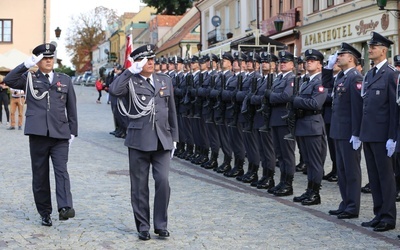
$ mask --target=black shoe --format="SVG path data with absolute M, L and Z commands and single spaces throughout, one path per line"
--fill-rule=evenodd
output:
M 378 225 L 380 221 L 376 219 L 372 219 L 371 221 L 366 222 L 362 222 L 361 225 L 363 227 L 374 227 L 374 228 Z
M 252 183 L 254 181 L 258 181 L 258 174 L 255 172 L 254 172 L 249 175 L 243 178 L 242 177 L 242 182 L 245 183 Z
M 169 234 L 168 230 L 159 229 L 155 229 L 154 233 L 159 235 L 159 237 L 165 238 L 170 236 L 170 232 Z
M 358 218 L 358 215 L 357 214 L 353 214 L 346 212 L 342 212 L 341 214 L 337 215 L 337 218 L 340 219 L 347 219 Z
M 313 191 L 311 191 L 306 199 L 302 200 L 301 203 L 302 205 L 306 206 L 313 205 L 317 205 L 321 203 L 321 199 L 319 193 L 317 193 Z
M 140 240 L 149 240 L 151 239 L 149 231 L 140 231 L 139 233 L 138 231 L 138 236 Z
M 294 197 L 293 200 L 295 202 L 301 202 L 309 197 L 310 192 L 311 191 L 307 189 L 306 192 L 299 196 Z
M 116 131 L 109 132 L 109 134 L 114 135 L 115 135 L 117 131 L 115 130 Z
M 280 197 L 284 196 L 288 196 L 293 195 L 293 189 L 292 185 L 288 185 L 285 181 L 282 186 L 273 193 L 276 196 Z
M 296 172 L 303 172 L 304 169 L 306 165 L 304 164 L 306 163 L 299 162 L 301 163 L 297 164 L 295 170 L 296 168 Z
M 275 183 L 273 177 L 268 177 L 270 178 L 267 178 L 263 181 L 258 183 L 257 185 L 257 189 L 269 189 L 275 186 Z
M 332 176 L 336 176 L 336 173 L 332 172 L 328 173 L 328 174 L 323 176 L 322 178 L 323 180 L 327 180 Z
M 230 171 L 231 170 L 231 166 L 229 164 L 223 163 L 223 164 L 216 168 L 216 172 L 219 173 L 225 173 Z
M 244 170 L 239 168 L 234 167 L 234 168 L 230 170 L 232 171 L 226 172 L 224 174 L 224 176 L 228 177 L 232 177 L 243 176 L 244 172 Z
M 41 219 L 41 224 L 44 226 L 52 226 L 52 221 L 50 215 L 44 215 L 46 216 L 42 216 Z
M 59 212 L 59 220 L 69 220 L 67 219 L 71 218 L 75 217 L 75 210 L 73 208 L 65 207 L 66 208 L 61 208 Z
M 374 227 L 373 231 L 380 232 L 382 232 L 394 229 L 395 227 L 396 226 L 385 222 L 381 222 L 376 226 Z
M 12 127 L 7 128 L 7 130 L 15 130 L 15 127 L 11 126 Z
M 371 193 L 371 189 L 369 183 L 368 183 L 363 187 L 361 188 L 361 192 L 364 193 Z
M 326 180 L 329 182 L 337 182 L 338 181 L 338 177 L 335 175 L 333 175 Z
M 329 213 L 331 215 L 338 215 L 344 212 L 342 211 L 338 209 L 339 210 L 329 210 L 328 214 Z

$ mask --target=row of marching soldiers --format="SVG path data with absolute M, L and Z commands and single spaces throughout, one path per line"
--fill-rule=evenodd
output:
M 386 231 L 394 228 L 396 223 L 396 188 L 393 168 L 398 126 L 398 108 L 396 102 L 397 73 L 387 61 L 386 54 L 392 42 L 374 31 L 369 44 L 369 58 L 376 63 L 377 73 L 370 71 L 363 77 L 357 67 L 361 60 L 361 53 L 349 44 L 343 42 L 339 51 L 329 59 L 328 65 L 324 68 L 324 56 L 314 48 L 304 52 L 304 63 L 287 51 L 279 51 L 278 57 L 268 51 L 224 53 L 219 58 L 215 55 L 192 56 L 188 61 L 175 56 L 168 59 L 169 66 L 167 74 L 173 78 L 180 134 L 180 139 L 175 155 L 207 169 L 213 169 L 217 172 L 265 190 L 276 196 L 293 196 L 293 181 L 295 170 L 295 147 L 297 142 L 301 156 L 307 167 L 308 182 L 305 193 L 294 197 L 292 201 L 307 205 L 321 204 L 320 190 L 324 172 L 324 164 L 329 143 L 331 157 L 337 169 L 339 188 L 342 200 L 337 209 L 328 211 L 339 219 L 358 218 L 360 207 L 361 179 L 361 150 L 363 146 L 374 205 L 374 217 L 371 221 L 363 222 L 361 226 L 372 227 L 376 231 Z M 324 107 L 332 108 L 330 127 L 324 119 Z M 274 179 L 276 163 L 280 169 L 280 178 Z M 217 160 L 220 150 L 224 155 L 222 164 L 218 164 Z M 262 168 L 262 178 L 257 177 L 260 164 Z M 304 66 L 307 73 L 302 75 L 299 66 Z M 246 157 L 248 161 L 247 172 L 243 171 Z

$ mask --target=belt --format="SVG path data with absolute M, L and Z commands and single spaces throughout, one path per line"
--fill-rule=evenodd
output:
M 322 113 L 321 110 L 304 110 L 301 109 L 297 110 L 297 112 L 298 116 L 302 117 L 304 116 L 308 116 L 320 114 Z
M 17 97 L 12 96 L 12 98 L 25 98 L 23 96 Z

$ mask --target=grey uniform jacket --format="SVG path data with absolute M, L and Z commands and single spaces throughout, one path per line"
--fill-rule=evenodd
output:
M 38 97 L 45 91 L 49 91 L 49 102 L 47 96 L 40 100 L 36 100 L 32 95 L 29 88 L 26 95 L 27 110 L 25 116 L 26 116 L 25 135 L 31 135 L 48 136 L 52 138 L 63 139 L 70 139 L 71 134 L 77 136 L 78 132 L 76 97 L 71 78 L 65 74 L 54 72 L 54 78 L 50 85 L 48 78 L 43 75 L 39 70 L 32 74 L 32 79 L 34 91 Z M 21 89 L 25 90 L 27 81 L 27 69 L 22 63 L 6 75 L 4 81 L 7 85 L 15 89 Z
M 134 119 L 130 118 L 125 143 L 127 147 L 143 151 L 157 151 L 159 140 L 165 150 L 173 150 L 173 141 L 179 142 L 178 131 L 178 127 L 172 82 L 170 77 L 160 73 L 153 73 L 152 77 L 155 88 L 154 88 L 138 74 L 132 74 L 129 70 L 125 70 L 110 86 L 109 93 L 121 98 L 132 94 L 129 90 L 129 79 L 132 79 L 133 85 L 138 98 L 145 103 L 149 103 L 150 99 L 154 97 L 155 110 L 154 125 L 150 115 L 144 116 Z M 137 114 L 136 109 L 132 106 L 130 114 Z

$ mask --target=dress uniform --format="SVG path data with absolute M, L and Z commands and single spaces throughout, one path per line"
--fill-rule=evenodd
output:
M 265 111 L 259 109 L 262 108 L 262 103 L 265 96 L 265 92 L 273 86 L 268 86 L 269 81 L 273 82 L 274 73 L 264 72 L 264 76 L 260 81 L 259 85 L 255 93 L 251 98 L 251 104 L 256 106 L 257 110 L 254 119 L 254 129 L 256 129 L 257 134 L 256 139 L 257 137 L 260 159 L 263 170 L 263 175 L 261 179 L 255 183 L 254 182 L 250 185 L 255 186 L 259 189 L 268 189 L 275 186 L 274 179 L 273 179 L 275 171 L 276 160 L 273 143 L 272 134 L 270 130 L 259 130 L 266 125 L 269 126 L 268 122 L 265 118 L 263 112 Z M 275 55 L 262 52 L 261 55 L 261 59 L 262 65 L 267 63 L 270 71 L 272 62 L 275 63 L 279 60 Z
M 393 157 L 394 170 L 395 174 L 396 188 L 397 195 L 396 196 L 396 202 L 399 202 L 400 200 L 400 143 L 396 143 L 396 149 L 395 154 Z M 396 67 L 397 71 L 400 71 L 400 55 L 396 55 L 395 57 L 394 55 L 394 66 Z M 399 141 L 400 131 L 400 122 L 399 120 L 398 132 L 397 137 L 398 137 L 396 141 L 398 142 Z
M 359 214 L 360 208 L 361 180 L 361 169 L 360 165 L 361 157 L 361 142 L 349 143 L 352 136 L 359 138 L 362 112 L 362 100 L 361 96 L 362 74 L 356 70 L 356 63 L 361 56 L 360 52 L 350 45 L 346 43 L 342 43 L 340 51 L 338 53 L 338 65 L 343 69 L 339 73 L 335 81 L 333 88 L 333 96 L 332 115 L 330 136 L 334 141 L 336 156 L 339 189 L 341 194 L 342 200 L 337 210 L 330 210 L 328 214 L 337 215 L 339 219 L 344 219 L 357 218 Z M 353 63 L 349 63 L 349 59 L 344 54 L 353 57 Z
M 144 45 L 133 51 L 130 55 L 135 63 L 132 67 L 124 71 L 110 87 L 110 92 L 120 98 L 128 95 L 134 107 L 130 110 L 125 109 L 124 113 L 130 118 L 125 143 L 129 151 L 129 165 L 131 184 L 131 200 L 137 229 L 139 233 L 139 239 L 146 240 L 150 239 L 149 229 L 150 225 L 149 188 L 148 184 L 150 164 L 152 165 L 155 184 L 154 209 L 154 214 L 153 218 L 155 233 L 162 237 L 168 237 L 167 224 L 168 217 L 167 212 L 170 196 L 170 188 L 168 179 L 170 164 L 170 155 L 175 143 L 179 139 L 173 89 L 171 78 L 163 74 L 154 73 L 154 45 Z M 135 70 L 143 58 L 149 58 L 139 73 Z
M 66 220 L 75 216 L 70 188 L 70 181 L 67 167 L 69 148 L 69 144 L 78 133 L 78 125 L 76 101 L 76 97 L 70 77 L 64 74 L 53 71 L 55 46 L 51 44 L 48 43 L 37 46 L 33 51 L 34 56 L 15 68 L 4 78 L 4 82 L 9 86 L 15 89 L 27 89 L 26 97 L 27 109 L 25 114 L 26 118 L 24 134 L 29 136 L 29 142 L 31 158 L 33 179 L 33 193 L 37 209 L 42 218 L 42 225 L 51 227 L 52 223 L 50 216 L 52 212 L 50 180 L 49 177 L 49 159 L 51 157 L 55 174 L 57 204 L 60 220 Z M 38 63 L 40 69 L 33 73 L 26 71 L 31 67 Z M 43 59 L 39 59 L 43 54 Z
M 362 226 L 369 227 L 374 227 L 374 231 L 387 231 L 395 228 L 396 222 L 396 192 L 395 181 L 391 157 L 395 146 L 394 142 L 397 137 L 398 115 L 398 107 L 396 103 L 396 95 L 397 77 L 398 73 L 393 66 L 389 65 L 386 58 L 387 49 L 394 43 L 376 32 L 372 32 L 372 37 L 369 43 L 369 58 L 374 61 L 374 66 L 365 76 L 362 86 L 361 95 L 363 98 L 363 111 L 360 135 L 360 139 L 363 143 L 364 154 L 366 162 L 370 186 L 372 191 L 374 217 L 371 221 L 362 223 Z
M 301 202 L 302 205 L 315 205 L 321 202 L 319 192 L 323 175 L 323 164 L 324 160 L 322 156 L 326 155 L 326 152 L 321 152 L 324 148 L 325 138 L 326 135 L 324 121 L 321 112 L 324 103 L 328 93 L 322 85 L 321 77 L 321 73 L 323 62 L 323 55 L 318 50 L 310 49 L 305 51 L 306 68 L 310 75 L 310 80 L 301 84 L 298 96 L 294 96 L 293 105 L 296 111 L 295 137 L 297 137 L 307 169 L 308 183 L 307 188 L 305 193 L 298 197 L 294 197 L 294 202 Z
M 284 67 L 281 65 L 281 73 L 273 83 L 271 91 L 267 95 L 271 104 L 271 114 L 270 125 L 272 132 L 275 152 L 279 162 L 280 172 L 280 183 L 274 187 L 269 189 L 268 192 L 278 196 L 286 196 L 294 194 L 292 185 L 295 169 L 295 141 L 289 140 L 285 140 L 284 136 L 290 132 L 286 121 L 281 118 L 286 115 L 288 111 L 286 107 L 287 102 L 289 102 L 291 97 L 293 94 L 293 85 L 295 76 L 292 71 L 293 67 L 286 66 Z M 278 55 L 281 64 L 288 64 L 293 63 L 294 57 L 290 52 L 284 51 L 280 51 Z

